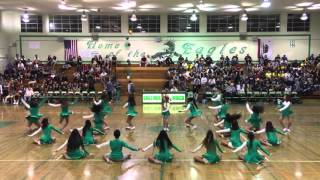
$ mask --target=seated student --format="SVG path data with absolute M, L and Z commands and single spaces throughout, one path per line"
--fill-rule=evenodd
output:
M 147 59 L 145 55 L 141 58 L 140 66 L 142 67 L 146 67 L 147 63 Z
M 279 139 L 278 138 L 276 134 L 286 135 L 288 134 L 284 132 L 279 129 L 273 127 L 273 125 L 271 121 L 268 121 L 266 124 L 266 128 L 260 130 L 255 132 L 255 134 L 258 134 L 265 133 L 266 138 L 262 143 L 266 145 L 272 146 L 276 146 L 281 144 L 281 140 Z
M 242 161 L 243 160 L 248 163 L 259 164 L 263 163 L 263 162 L 266 158 L 258 152 L 258 149 L 260 149 L 268 156 L 270 156 L 270 154 L 261 144 L 259 140 L 255 139 L 254 133 L 253 132 L 249 132 L 248 135 L 248 141 L 246 141 L 239 147 L 235 150 L 232 152 L 237 152 L 241 150 L 246 146 L 247 148 L 247 153 L 246 151 L 245 155 L 239 155 L 239 157 Z
M 214 134 L 213 134 L 212 130 L 208 130 L 207 133 L 206 137 L 204 138 L 202 142 L 196 149 L 192 151 L 194 153 L 198 151 L 204 146 L 207 151 L 207 152 L 201 156 L 195 156 L 194 159 L 197 163 L 198 162 L 206 164 L 211 164 L 219 162 L 221 158 L 222 157 L 217 154 L 217 149 L 222 153 L 224 152 L 221 148 L 218 141 L 214 138 Z
M 100 134 L 100 135 L 104 135 L 105 133 L 96 128 L 93 128 L 90 120 L 86 120 L 84 126 L 80 128 L 76 128 L 78 129 L 78 131 L 82 130 L 83 144 L 86 145 L 96 144 L 97 141 L 96 140 L 94 137 L 94 132 Z
M 90 155 L 91 155 L 84 147 L 83 141 L 81 136 L 78 130 L 76 129 L 74 129 L 71 133 L 69 139 L 65 141 L 65 143 L 61 145 L 58 149 L 55 150 L 55 152 L 59 151 L 67 145 L 67 149 L 65 155 L 64 153 L 64 158 L 67 159 L 73 160 L 82 159 Z
M 107 141 L 104 143 L 100 144 L 95 147 L 100 148 L 104 146 L 108 146 L 109 145 L 111 149 L 111 153 L 108 153 L 103 156 L 103 158 L 107 163 L 118 162 L 124 161 L 131 158 L 131 154 L 126 154 L 124 155 L 122 151 L 123 147 L 125 147 L 132 151 L 138 151 L 141 149 L 139 148 L 135 148 L 130 146 L 125 142 L 119 139 L 119 138 L 121 134 L 120 130 L 116 129 L 114 132 L 114 135 L 115 139 L 113 140 Z
M 41 131 L 42 131 L 42 134 L 38 140 L 34 140 L 34 141 L 37 145 L 50 144 L 54 143 L 55 142 L 55 138 L 51 136 L 51 134 L 52 130 L 53 130 L 60 134 L 64 134 L 63 133 L 60 129 L 55 128 L 54 126 L 50 124 L 48 118 L 43 118 L 41 122 L 41 127 L 36 131 L 32 134 L 27 136 L 29 136 L 32 137 L 37 134 Z
M 148 158 L 149 161 L 153 163 L 160 164 L 168 162 L 171 162 L 173 158 L 173 156 L 170 152 L 170 149 L 173 148 L 177 151 L 180 152 L 182 152 L 178 147 L 173 144 L 168 136 L 167 132 L 163 130 L 161 130 L 156 140 L 151 144 L 142 150 L 144 152 L 151 148 L 152 147 L 157 147 L 159 150 L 159 152 L 155 154 L 155 155 Z

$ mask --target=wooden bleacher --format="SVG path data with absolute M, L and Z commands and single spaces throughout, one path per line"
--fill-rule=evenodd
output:
M 128 75 L 130 75 L 130 79 L 135 85 L 136 89 L 138 93 L 141 93 L 143 89 L 152 90 L 157 90 L 162 89 L 166 81 L 166 76 L 168 68 L 169 67 L 134 67 L 130 66 L 132 67 L 117 67 L 116 70 L 116 76 L 120 83 L 122 88 L 122 92 L 126 92 L 126 88 L 129 80 L 127 78 Z

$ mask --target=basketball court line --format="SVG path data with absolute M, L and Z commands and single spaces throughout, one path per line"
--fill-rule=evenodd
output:
M 79 160 L 75 160 L 59 159 L 36 160 L 22 160 L 16 159 L 18 160 L 0 160 L 0 162 L 69 162 L 74 161 L 93 162 L 104 162 L 104 160 L 100 159 L 90 159 L 82 160 L 84 159 Z M 270 161 L 266 161 L 263 163 L 320 163 L 320 160 L 271 160 Z M 177 159 L 172 162 L 192 162 L 195 160 L 193 159 Z M 243 162 L 242 160 L 234 159 L 223 159 L 225 160 L 221 160 L 221 162 Z M 149 161 L 146 159 L 142 159 L 136 158 L 138 159 L 132 159 L 129 161 Z

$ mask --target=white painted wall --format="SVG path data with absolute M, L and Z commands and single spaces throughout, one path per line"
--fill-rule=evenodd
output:
M 289 58 L 294 57 L 300 59 L 304 59 L 308 54 L 309 43 L 306 37 L 296 36 L 278 37 L 278 35 L 311 34 L 311 53 L 319 54 L 320 50 L 320 24 L 318 21 L 320 18 L 320 13 L 311 13 L 311 32 L 286 32 L 286 13 L 281 13 L 281 31 L 274 33 L 245 33 L 246 26 L 246 22 L 240 21 L 240 32 L 249 35 L 256 35 L 257 38 L 261 35 L 271 35 L 269 36 L 260 38 L 268 38 L 274 41 L 273 46 L 274 54 L 287 54 Z M 4 41 L 1 41 L 0 46 L 4 47 L 7 46 L 9 52 L 8 54 L 12 56 L 19 52 L 20 48 L 19 38 L 20 32 L 20 16 L 21 12 L 9 11 L 1 11 L 1 27 L 0 40 L 5 39 Z M 34 54 L 38 54 L 42 58 L 46 58 L 48 54 L 55 55 L 62 59 L 63 57 L 63 43 L 56 41 L 56 38 L 52 37 L 42 37 L 40 38 L 23 38 L 22 45 L 24 55 L 33 57 Z M 205 14 L 200 14 L 200 33 L 167 33 L 167 23 L 166 14 L 161 14 L 161 33 L 133 33 L 133 36 L 184 36 L 207 35 L 238 35 L 241 33 L 206 33 L 206 18 Z M 92 35 L 88 31 L 88 23 L 83 23 L 83 33 L 48 33 L 48 15 L 43 15 L 44 25 L 44 33 L 23 33 L 23 35 L 39 35 L 62 36 L 70 36 L 74 35 L 79 36 L 88 36 Z M 128 14 L 122 14 L 122 33 L 100 33 L 101 36 L 128 36 L 128 27 L 127 22 Z M 28 49 L 28 41 L 34 41 L 36 40 L 41 42 L 41 50 L 33 49 Z M 295 47 L 288 46 L 293 39 L 295 42 Z M 8 48 L 10 46 L 17 41 L 17 47 L 12 47 Z M 238 40 L 238 38 L 229 39 L 230 41 Z M 248 38 L 250 42 L 252 38 Z

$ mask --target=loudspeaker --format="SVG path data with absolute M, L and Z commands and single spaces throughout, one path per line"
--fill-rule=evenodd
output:
M 57 36 L 57 41 L 60 42 L 64 42 L 65 38 L 64 40 L 64 37 L 59 36 L 58 38 Z

